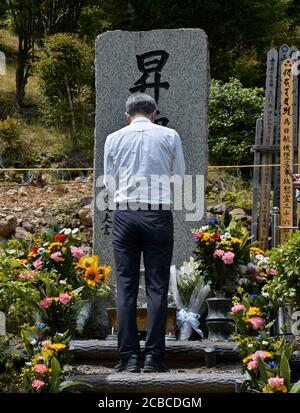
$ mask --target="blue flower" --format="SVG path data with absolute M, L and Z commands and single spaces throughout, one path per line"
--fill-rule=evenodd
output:
M 42 348 L 39 344 L 37 347 L 37 352 L 41 352 Z
M 214 226 L 219 223 L 219 221 L 216 217 L 212 217 L 208 219 L 208 224 L 212 226 Z
M 257 294 L 252 294 L 251 296 L 254 301 L 257 297 Z
M 266 364 L 268 364 L 271 369 L 272 369 L 277 366 L 277 363 L 273 361 L 270 361 Z
M 37 325 L 37 329 L 41 330 L 42 329 L 46 326 L 46 324 L 42 322 Z

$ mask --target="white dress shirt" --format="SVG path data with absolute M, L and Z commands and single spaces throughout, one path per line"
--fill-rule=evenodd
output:
M 152 123 L 148 118 L 140 116 L 136 118 L 127 126 L 109 135 L 106 140 L 104 151 L 104 184 L 109 191 L 114 194 L 114 202 L 121 203 L 172 204 L 172 192 L 170 184 L 157 186 L 161 176 L 170 178 L 175 176 L 183 178 L 185 171 L 185 165 L 184 158 L 180 136 L 175 130 Z M 113 178 L 116 184 L 111 183 Z

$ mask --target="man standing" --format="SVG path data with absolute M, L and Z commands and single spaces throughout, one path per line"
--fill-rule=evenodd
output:
M 185 171 L 185 165 L 180 136 L 175 130 L 155 124 L 156 108 L 155 99 L 144 93 L 131 94 L 126 103 L 126 115 L 129 125 L 111 134 L 106 139 L 104 153 L 104 185 L 113 193 L 117 208 L 114 214 L 112 241 L 116 266 L 117 290 L 118 348 L 121 362 L 116 366 L 116 371 L 140 372 L 140 348 L 136 320 L 136 310 L 139 282 L 141 253 L 143 252 L 147 301 L 147 332 L 145 346 L 145 357 L 144 372 L 161 372 L 167 370 L 160 361 L 165 350 L 165 333 L 169 279 L 173 248 L 173 217 L 170 208 L 172 201 L 171 183 L 157 190 L 157 178 L 163 175 L 170 178 L 178 175 L 183 178 Z M 110 184 L 112 177 L 116 181 L 115 185 Z

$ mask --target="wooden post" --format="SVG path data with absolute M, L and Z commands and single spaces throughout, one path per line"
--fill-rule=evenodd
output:
M 263 136 L 262 145 L 272 145 L 274 142 L 274 128 L 276 89 L 278 58 L 278 53 L 276 49 L 271 49 L 268 53 L 267 60 L 266 84 L 264 114 L 263 131 Z M 270 199 L 272 176 L 272 167 L 263 167 L 261 173 L 261 189 L 260 202 L 259 225 L 259 240 L 263 249 L 268 249 L 269 245 L 268 241 L 269 235 L 270 203 Z M 262 159 L 261 161 L 263 165 L 270 165 L 272 162 L 273 156 L 271 152 L 267 152 L 262 155 Z
M 293 66 L 293 60 L 287 59 L 282 63 L 281 70 L 281 99 L 280 134 L 280 226 L 293 226 L 293 190 L 292 179 L 289 174 L 293 173 L 294 148 L 294 138 L 293 133 L 294 125 L 294 121 L 293 117 L 294 113 L 294 89 L 292 68 Z M 284 242 L 291 232 L 290 230 L 285 230 L 283 229 L 281 233 L 280 242 Z
M 262 134 L 262 122 L 261 118 L 256 120 L 256 124 L 255 145 L 256 149 L 253 150 L 254 154 L 254 158 L 253 181 L 253 197 L 252 214 L 251 237 L 252 241 L 257 241 L 257 235 L 258 221 L 257 223 L 258 215 L 258 205 L 259 191 L 259 187 L 260 167 L 259 167 L 261 155 L 260 154 L 259 147 L 261 146 Z

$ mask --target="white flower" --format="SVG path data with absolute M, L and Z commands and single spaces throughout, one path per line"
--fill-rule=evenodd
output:
M 224 235 L 221 235 L 220 238 L 221 240 L 225 240 L 228 238 Z
M 25 362 L 26 367 L 27 366 L 31 366 L 33 364 L 30 362 Z
M 56 335 L 61 337 L 65 335 L 62 333 L 56 333 L 58 334 Z
M 270 262 L 270 258 L 268 257 L 264 257 L 263 262 L 264 264 L 268 264 Z
M 12 255 L 16 253 L 16 250 L 14 249 L 9 249 L 11 250 L 7 250 L 7 253 L 10 255 Z
M 64 233 L 66 229 L 67 228 L 62 228 L 64 229 L 60 230 L 60 233 Z
M 269 298 L 269 293 L 267 292 L 262 292 L 262 296 L 266 298 Z
M 61 280 L 58 282 L 62 285 L 66 285 L 67 284 L 66 280 Z
M 227 238 L 225 239 L 231 239 L 231 234 L 228 232 L 227 232 L 223 235 Z
M 262 254 L 258 254 L 257 256 L 256 254 L 256 259 L 263 262 L 264 258 L 265 258 Z
M 45 249 L 41 247 L 41 249 L 40 247 L 37 251 L 38 254 L 43 254 L 45 251 Z
M 266 345 L 264 346 L 268 345 L 268 342 L 267 341 L 262 341 L 262 345 Z
M 30 341 L 31 346 L 32 345 L 36 345 L 37 341 L 34 339 Z
M 253 346 L 254 345 L 250 343 L 248 344 L 247 345 L 248 348 L 252 348 Z
M 46 242 L 42 245 L 45 247 L 49 246 L 49 242 Z
M 80 229 L 76 228 L 72 230 L 72 233 L 73 235 L 79 232 L 79 230 Z
M 65 229 L 64 234 L 67 235 L 71 234 L 72 230 L 70 228 L 66 228 L 68 229 Z
M 204 230 L 204 232 L 209 230 L 209 226 L 204 226 L 199 229 L 203 232 Z

